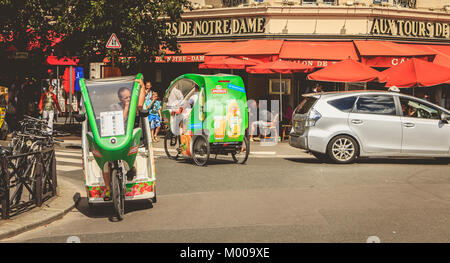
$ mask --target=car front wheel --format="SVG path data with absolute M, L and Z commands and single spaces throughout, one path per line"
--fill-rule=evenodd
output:
M 332 161 L 336 163 L 343 164 L 351 163 L 355 160 L 359 153 L 358 143 L 352 137 L 345 135 L 339 135 L 332 139 L 328 145 L 327 149 L 327 153 L 329 157 Z

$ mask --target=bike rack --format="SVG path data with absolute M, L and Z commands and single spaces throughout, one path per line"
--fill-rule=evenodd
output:
M 56 195 L 57 184 L 55 152 L 53 148 L 48 148 L 41 151 L 7 156 L 1 160 L 0 165 L 1 169 L 0 174 L 0 189 L 1 211 L 2 219 L 6 219 L 10 218 L 11 213 L 18 214 L 35 206 L 41 207 L 43 202 Z

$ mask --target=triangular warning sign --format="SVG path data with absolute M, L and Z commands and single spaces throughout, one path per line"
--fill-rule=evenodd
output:
M 119 49 L 121 48 L 121 45 L 116 35 L 114 34 L 116 33 L 112 33 L 112 34 L 107 43 L 106 48 Z

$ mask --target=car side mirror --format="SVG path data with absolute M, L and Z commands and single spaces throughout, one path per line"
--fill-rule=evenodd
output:
M 147 110 L 141 110 L 143 111 L 139 111 L 139 116 L 142 117 L 148 117 L 149 115 L 149 111 Z
M 86 120 L 86 116 L 83 112 L 82 114 L 75 114 L 75 119 L 79 122 L 84 122 Z

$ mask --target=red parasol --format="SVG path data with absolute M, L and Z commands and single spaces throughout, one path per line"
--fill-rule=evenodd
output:
M 421 87 L 427 87 L 450 82 L 450 68 L 441 65 L 414 58 L 381 72 L 381 81 L 386 83 L 386 87 L 395 86 L 400 88 Z
M 347 59 L 331 65 L 308 75 L 308 79 L 313 80 L 319 81 L 338 82 L 369 82 L 378 79 L 380 72 L 368 66 L 351 59 Z

